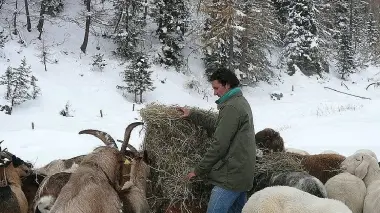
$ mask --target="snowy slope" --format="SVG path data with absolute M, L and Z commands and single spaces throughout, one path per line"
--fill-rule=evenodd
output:
M 11 117 L 0 112 L 0 140 L 5 140 L 2 146 L 26 160 L 34 162 L 36 166 L 41 166 L 54 159 L 70 157 L 88 152 L 95 147 L 102 144 L 94 136 L 78 135 L 79 131 L 86 128 L 103 130 L 109 133 L 116 139 L 122 139 L 125 128 L 129 123 L 140 119 L 137 111 L 132 111 L 133 99 L 124 97 L 115 87 L 122 82 L 119 74 L 127 64 L 114 58 L 110 52 L 116 47 L 112 42 L 99 36 L 90 35 L 87 54 L 81 53 L 79 48 L 83 40 L 84 30 L 71 20 L 77 20 L 83 27 L 84 19 L 76 19 L 83 5 L 67 1 L 63 14 L 49 22 L 45 22 L 44 37 L 50 49 L 51 58 L 60 61 L 56 64 L 48 64 L 48 72 L 44 71 L 43 65 L 38 58 L 40 42 L 37 38 L 38 33 L 35 27 L 38 20 L 38 5 L 31 6 L 32 16 L 32 33 L 22 29 L 21 35 L 26 42 L 24 46 L 17 43 L 17 36 L 7 43 L 3 51 L 4 57 L 0 59 L 0 76 L 4 73 L 7 66 L 17 67 L 25 56 L 32 69 L 34 75 L 39 79 L 38 84 L 42 91 L 42 96 L 35 100 L 27 102 L 15 108 Z M 303 149 L 311 153 L 318 153 L 324 150 L 334 150 L 344 155 L 348 155 L 359 149 L 366 148 L 371 149 L 380 156 L 380 89 L 365 90 L 369 78 L 380 78 L 380 68 L 371 67 L 351 77 L 351 81 L 345 82 L 349 90 L 341 85 L 341 81 L 332 74 L 324 80 L 309 79 L 298 74 L 292 77 L 284 75 L 283 82 L 276 85 L 261 83 L 256 88 L 244 88 L 244 93 L 251 104 L 254 112 L 255 126 L 256 132 L 267 127 L 279 130 L 288 147 Z M 201 77 L 203 71 L 199 59 L 190 57 L 190 74 L 184 75 L 156 66 L 152 67 L 156 90 L 145 94 L 145 103 L 158 102 L 169 104 L 189 105 L 207 108 L 215 107 L 211 88 Z M 103 52 L 107 65 L 103 72 L 92 71 L 90 65 L 92 61 L 91 56 Z M 186 84 L 192 79 L 200 80 L 209 93 L 208 99 L 203 99 L 203 95 L 187 88 Z M 131 145 L 139 146 L 144 135 L 139 126 L 132 134 Z M 373 100 L 367 100 L 341 94 L 324 88 L 325 86 L 370 98 Z M 74 117 L 64 117 L 58 114 L 64 107 L 68 100 Z M 284 93 L 284 98 L 278 101 L 270 100 L 269 92 L 278 91 Z M 12 14 L 1 11 L 0 20 L 10 19 Z M 4 94 L 6 88 L 0 87 L 0 97 Z M 100 118 L 100 110 L 104 112 L 104 117 Z M 24 18 L 22 12 L 19 18 L 22 22 Z M 30 129 L 33 121 L 36 129 Z M 144 105 L 138 105 L 135 109 L 140 109 Z M 290 91 L 294 84 L 294 92 Z M 152 55 L 157 50 L 152 49 Z M 4 20 L 1 24 L 6 25 Z

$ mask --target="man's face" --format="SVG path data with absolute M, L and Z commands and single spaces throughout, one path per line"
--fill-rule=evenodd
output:
M 223 96 L 230 88 L 229 84 L 226 84 L 224 87 L 218 80 L 214 80 L 213 82 L 212 80 L 212 86 L 214 91 L 214 95 L 218 96 L 219 97 Z

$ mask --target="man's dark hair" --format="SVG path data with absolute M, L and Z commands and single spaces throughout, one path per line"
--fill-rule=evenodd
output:
M 231 88 L 235 88 L 235 87 L 239 86 L 240 82 L 235 73 L 230 70 L 226 68 L 218 68 L 209 76 L 208 80 L 211 82 L 215 80 L 217 80 L 224 86 L 227 84 L 229 84 Z

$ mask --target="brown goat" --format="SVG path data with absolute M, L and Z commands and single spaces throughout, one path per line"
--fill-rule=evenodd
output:
M 59 194 L 60 193 L 62 188 L 66 185 L 70 178 L 72 173 L 70 172 L 59 172 L 47 177 L 46 177 L 40 185 L 37 192 L 34 200 L 33 201 L 32 209 L 32 213 L 46 213 L 50 212 L 50 210 Z
M 142 153 L 141 152 L 134 156 L 133 161 L 132 159 L 131 165 L 130 180 L 124 183 L 124 184 L 119 195 L 123 203 L 123 213 L 146 213 L 150 212 L 149 204 L 146 198 L 146 182 L 150 173 L 150 168 L 148 164 L 149 162 L 146 149 Z
M 125 131 L 124 140 L 120 152 L 117 148 L 115 141 L 106 133 L 96 130 L 84 130 L 79 132 L 79 134 L 91 134 L 101 139 L 108 146 L 104 146 L 96 148 L 89 154 L 84 157 L 78 167 L 74 174 L 72 172 L 70 179 L 62 189 L 50 211 L 52 213 L 80 212 L 83 213 L 120 213 L 122 209 L 122 203 L 119 197 L 118 193 L 120 190 L 120 180 L 122 175 L 121 171 L 124 163 L 123 157 L 125 156 L 125 151 L 133 128 L 144 123 L 136 122 L 129 125 Z
M 22 190 L 24 193 L 28 202 L 28 213 L 32 213 L 33 211 L 33 201 L 36 195 L 38 189 L 45 177 L 44 175 L 38 174 L 33 172 L 33 173 L 26 177 L 22 178 Z
M 27 213 L 28 209 L 28 203 L 24 193 L 23 193 L 21 185 L 22 185 L 21 178 L 27 176 L 31 173 L 30 165 L 14 155 L 0 148 L 0 213 Z
M 256 144 L 258 149 L 262 150 L 264 154 L 266 154 L 272 152 L 283 152 L 285 151 L 283 138 L 280 136 L 279 132 L 276 131 L 270 128 L 265 128 L 255 134 L 255 138 Z

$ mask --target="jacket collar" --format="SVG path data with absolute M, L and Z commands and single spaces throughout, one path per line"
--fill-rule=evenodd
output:
M 241 89 L 238 87 L 234 87 L 236 88 L 231 89 L 227 92 L 221 97 L 217 100 L 215 102 L 217 105 L 219 109 L 226 101 L 235 96 L 242 95 Z

